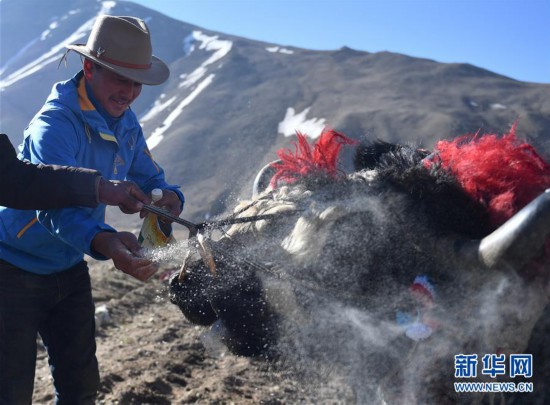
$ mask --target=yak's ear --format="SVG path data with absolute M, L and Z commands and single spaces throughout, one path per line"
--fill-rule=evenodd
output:
M 260 193 L 264 192 L 269 186 L 272 178 L 277 170 L 272 166 L 275 163 L 281 163 L 280 159 L 275 161 L 271 162 L 264 166 L 258 173 L 255 179 L 253 184 L 252 195 L 253 198 L 257 197 Z

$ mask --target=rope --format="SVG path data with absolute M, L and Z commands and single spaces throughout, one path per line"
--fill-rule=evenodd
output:
M 301 211 L 297 209 L 288 211 L 271 214 L 267 214 L 238 218 L 233 216 L 226 219 L 216 221 L 204 222 L 196 224 L 181 218 L 177 217 L 162 209 L 153 205 L 144 205 L 143 209 L 164 218 L 182 225 L 188 228 L 190 232 L 190 236 L 194 236 L 200 231 L 208 228 L 212 228 L 241 223 L 253 222 L 262 220 L 273 219 L 279 217 L 284 217 L 293 215 Z M 244 207 L 247 209 L 254 204 L 252 204 L 248 207 Z

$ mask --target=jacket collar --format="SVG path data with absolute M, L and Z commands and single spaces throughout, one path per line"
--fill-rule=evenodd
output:
M 81 111 L 92 111 L 96 110 L 93 104 L 89 98 L 87 93 L 86 86 L 86 82 L 83 74 L 78 81 L 77 88 L 78 100 L 80 107 Z
M 101 138 L 107 141 L 118 143 L 113 131 L 109 129 L 107 122 L 95 107 L 90 98 L 86 90 L 86 85 L 84 77 L 84 72 L 81 70 L 68 81 L 61 82 L 56 84 L 49 97 L 47 102 L 58 103 L 70 109 L 75 114 L 81 118 L 84 124 L 87 134 L 90 128 L 94 132 L 98 133 Z M 135 116 L 131 110 L 127 110 L 121 118 L 118 127 L 122 133 L 126 133 L 126 130 L 133 128 L 139 125 Z

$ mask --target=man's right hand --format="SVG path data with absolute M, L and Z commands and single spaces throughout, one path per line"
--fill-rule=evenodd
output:
M 117 181 L 115 180 L 109 181 L 102 178 L 100 180 L 98 189 L 99 201 L 104 204 L 118 206 L 125 214 L 132 214 L 142 210 L 144 204 L 150 204 L 152 199 L 143 193 L 137 184 L 129 181 Z
M 93 238 L 91 246 L 93 250 L 112 260 L 116 268 L 133 277 L 141 281 L 147 281 L 158 269 L 158 265 L 146 258 L 142 254 L 142 248 L 134 234 L 127 232 L 100 232 Z

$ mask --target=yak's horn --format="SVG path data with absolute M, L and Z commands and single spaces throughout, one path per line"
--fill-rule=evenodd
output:
M 272 178 L 276 171 L 272 166 L 273 163 L 280 163 L 280 159 L 269 163 L 262 167 L 258 173 L 255 179 L 253 184 L 252 197 L 254 198 L 261 193 L 267 189 L 269 185 Z
M 496 230 L 481 240 L 478 249 L 478 259 L 489 268 L 495 268 L 504 266 L 519 269 L 536 256 L 541 253 L 545 242 L 550 234 L 550 188 L 531 202 Z

